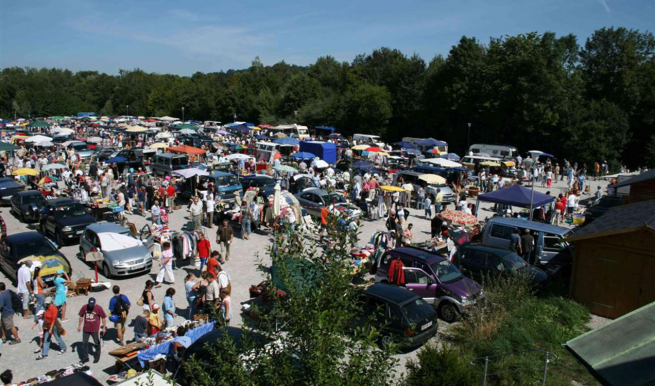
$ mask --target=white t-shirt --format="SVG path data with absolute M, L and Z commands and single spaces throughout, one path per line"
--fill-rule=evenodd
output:
M 25 293 L 29 292 L 27 287 L 27 283 L 31 281 L 31 273 L 30 269 L 26 265 L 22 265 L 20 269 L 18 270 L 17 275 L 17 291 L 20 293 Z
M 577 206 L 577 196 L 573 194 L 571 194 L 567 199 L 567 207 L 572 208 L 578 207 Z
M 220 288 L 226 288 L 229 284 L 230 280 L 229 275 L 226 271 L 222 271 L 218 273 L 217 280 Z

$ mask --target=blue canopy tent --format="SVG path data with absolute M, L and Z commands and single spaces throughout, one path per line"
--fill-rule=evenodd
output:
M 268 139 L 268 136 L 267 135 L 259 134 L 261 135 L 257 135 L 255 138 L 260 140 L 263 139 Z
M 549 195 L 535 191 L 520 185 L 514 185 L 491 192 L 479 195 L 476 205 L 476 213 L 478 209 L 480 201 L 515 206 L 525 208 L 536 208 L 541 207 L 554 201 L 556 199 Z M 532 213 L 530 213 L 530 218 L 532 218 Z
M 232 132 L 237 132 L 242 134 L 246 134 L 250 132 L 251 128 L 244 124 L 239 124 L 241 125 L 237 125 L 229 127 L 228 130 Z
M 422 154 L 418 149 L 414 148 L 409 148 L 411 149 L 404 149 L 404 151 L 408 154 L 414 155 L 416 156 L 420 156 Z
M 255 127 L 255 124 L 251 122 L 246 122 L 245 125 L 249 127 Z
M 294 159 L 301 160 L 311 160 L 317 157 L 313 153 L 305 152 L 298 152 L 291 155 L 293 156 L 290 156 Z
M 460 160 L 460 158 L 457 154 L 453 153 L 447 153 L 449 154 L 444 154 L 439 157 L 451 160 L 456 161 Z
M 417 147 L 415 143 L 405 141 L 402 141 L 394 143 L 391 145 L 406 149 L 417 149 Z
M 281 138 L 278 138 L 272 141 L 274 142 L 274 143 L 282 145 L 297 145 L 301 142 L 297 138 L 285 137 Z
M 327 138 L 332 139 L 336 139 L 343 138 L 341 134 L 337 133 L 334 133 L 327 135 Z
M 447 146 L 447 143 L 442 141 L 437 140 L 432 138 L 426 138 L 428 139 L 423 139 L 415 141 L 415 144 L 419 146 L 425 147 L 446 146 Z

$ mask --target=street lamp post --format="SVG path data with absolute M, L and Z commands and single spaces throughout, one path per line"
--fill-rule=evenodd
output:
M 182 117 L 183 117 L 182 121 L 184 124 L 185 120 L 185 108 L 183 105 L 182 110 Z
M 126 116 L 129 116 L 129 105 L 126 105 Z
M 472 125 L 469 121 L 468 126 L 467 143 L 467 147 L 466 151 L 468 152 L 468 148 L 470 147 L 470 133 L 471 125 Z

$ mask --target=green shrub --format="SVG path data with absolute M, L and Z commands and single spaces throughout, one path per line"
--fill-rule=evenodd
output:
M 478 386 L 480 383 L 481 376 L 470 363 L 461 356 L 459 350 L 449 346 L 445 346 L 440 349 L 434 345 L 429 344 L 422 348 L 418 355 L 418 362 L 410 361 L 407 365 L 408 372 L 405 382 L 407 386 L 423 386 L 427 385 L 438 386 L 449 386 L 453 385 L 464 386 Z

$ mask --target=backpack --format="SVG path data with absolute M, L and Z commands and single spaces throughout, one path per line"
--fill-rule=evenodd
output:
M 19 294 L 11 290 L 9 290 L 11 299 L 12 310 L 13 308 L 14 312 L 19 313 L 23 311 L 22 306 L 22 300 Z
M 113 315 L 117 315 L 120 319 L 124 319 L 126 318 L 129 311 L 127 305 L 123 299 L 123 295 L 116 297 L 116 301 L 112 312 Z

